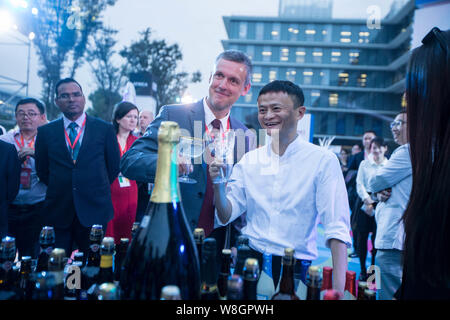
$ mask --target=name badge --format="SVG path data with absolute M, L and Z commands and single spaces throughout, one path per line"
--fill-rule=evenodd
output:
M 119 185 L 122 188 L 126 187 L 130 187 L 131 186 L 130 181 L 129 179 L 125 177 L 121 174 L 120 173 L 118 177 Z
M 31 168 L 21 168 L 20 179 L 21 188 L 24 189 L 30 189 L 31 187 Z

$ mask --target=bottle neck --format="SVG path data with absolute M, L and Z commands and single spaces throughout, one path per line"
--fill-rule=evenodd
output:
M 293 269 L 293 265 L 291 264 L 283 263 L 282 276 L 280 284 L 280 293 L 290 294 L 294 294 L 295 293 L 294 286 Z
M 151 198 L 151 202 L 156 203 L 164 203 L 179 202 L 180 197 L 177 179 L 178 179 L 177 154 L 176 144 L 174 143 L 159 141 L 157 166 L 155 178 L 155 183 Z

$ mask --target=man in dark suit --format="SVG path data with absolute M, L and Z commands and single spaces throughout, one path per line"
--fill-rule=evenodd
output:
M 11 144 L 0 140 L 0 239 L 6 236 L 8 229 L 8 219 L 7 212 L 8 206 L 15 198 L 19 190 L 20 182 L 20 164 L 15 146 Z
M 91 226 L 95 224 L 101 224 L 105 230 L 108 222 L 114 215 L 111 199 L 110 184 L 114 181 L 119 172 L 120 154 L 116 136 L 112 125 L 94 117 L 87 116 L 84 111 L 85 101 L 81 86 L 73 79 L 67 78 L 57 82 L 55 102 L 63 113 L 63 117 L 39 128 L 35 146 L 36 168 L 38 176 L 48 187 L 44 206 L 44 223 L 55 228 L 55 246 L 65 249 L 67 255 L 71 255 L 73 242 L 77 244 L 80 251 L 87 253 L 89 246 L 89 235 Z
M 244 153 L 256 147 L 256 136 L 237 120 L 230 116 L 230 110 L 239 97 L 246 95 L 250 88 L 251 63 L 248 57 L 242 52 L 235 50 L 229 50 L 220 54 L 216 59 L 213 71 L 210 77 L 209 92 L 207 97 L 193 104 L 163 106 L 155 120 L 151 123 L 143 137 L 139 138 L 121 160 L 121 172 L 128 178 L 139 181 L 153 182 L 155 178 L 158 146 L 157 133 L 162 121 L 174 121 L 179 124 L 182 134 L 202 138 L 206 131 L 212 131 L 214 127 L 221 132 L 231 129 L 236 131 L 235 151 L 234 162 L 238 161 Z M 201 226 L 205 231 L 205 236 L 216 237 L 219 254 L 226 243 L 234 247 L 239 228 L 246 222 L 244 216 L 231 227 L 231 235 L 227 235 L 226 227 L 218 227 L 214 220 L 213 190 L 206 163 L 194 161 L 194 165 L 188 167 L 180 165 L 180 174 L 187 171 L 198 183 L 190 184 L 180 183 L 180 188 L 183 204 L 191 230 Z

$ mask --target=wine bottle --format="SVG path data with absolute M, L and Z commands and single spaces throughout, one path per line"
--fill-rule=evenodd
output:
M 357 300 L 365 300 L 364 291 L 369 288 L 367 282 L 359 281 L 358 284 Z
M 249 238 L 244 235 L 240 235 L 242 236 L 239 236 L 237 241 L 238 245 L 237 250 L 237 254 L 236 265 L 234 270 L 234 274 L 243 275 L 243 270 L 246 259 L 251 257 L 251 250 L 248 244 L 249 242 Z
M 114 280 L 113 266 L 113 262 L 115 250 L 114 237 L 105 237 L 102 241 L 100 252 L 101 256 L 100 268 L 97 280 L 97 284 L 100 285 L 104 283 L 112 283 Z
M 320 272 L 319 267 L 315 266 L 310 266 L 308 270 L 307 286 L 307 300 L 320 300 L 320 291 L 322 284 L 322 280 L 320 276 Z
M 64 280 L 65 255 L 65 250 L 60 248 L 55 248 L 52 252 L 49 259 L 49 268 L 48 266 L 49 273 L 53 275 L 55 280 L 54 284 L 51 289 L 52 295 L 52 300 L 63 300 L 65 291 Z
M 8 237 L 3 238 L 0 247 L 0 293 L 1 291 L 0 297 L 3 299 L 13 299 L 17 297 L 16 293 L 15 288 L 18 277 L 18 275 L 14 268 L 14 263 L 16 252 L 15 238 L 7 236 Z
M 100 285 L 98 290 L 97 299 L 100 300 L 118 300 L 118 293 L 117 286 L 113 283 L 108 282 Z
M 227 285 L 228 279 L 231 273 L 230 274 L 231 254 L 231 250 L 229 249 L 222 249 L 222 254 L 221 267 L 218 280 L 219 300 L 225 300 L 227 295 Z
M 346 278 L 344 296 L 343 300 L 356 300 L 356 272 L 347 270 L 346 273 Z
M 169 286 L 164 286 L 161 291 L 161 299 L 159 300 L 181 300 L 180 294 L 180 290 L 177 286 L 171 285 L 167 285 Z
M 40 252 L 36 266 L 35 271 L 37 272 L 48 271 L 48 262 L 50 255 L 53 250 L 55 243 L 55 237 L 54 228 L 49 226 L 44 226 L 41 231 L 39 240 L 40 246 Z
M 263 260 L 262 271 L 259 278 L 257 285 L 257 300 L 270 300 L 272 296 L 273 296 L 275 292 L 275 288 L 272 276 L 272 255 L 264 253 L 263 256 Z
M 201 288 L 201 300 L 219 300 L 219 295 L 217 285 L 216 257 L 216 251 L 217 253 L 216 244 L 216 240 L 213 238 L 207 238 L 203 241 L 202 252 L 202 269 L 204 273 L 203 276 Z
M 120 280 L 120 275 L 122 268 L 123 262 L 125 258 L 129 245 L 129 239 L 127 238 L 121 238 L 119 244 L 118 243 L 114 262 L 114 283 L 118 284 Z
M 229 277 L 227 285 L 228 288 L 227 293 L 227 300 L 242 300 L 243 298 L 243 281 L 241 276 L 236 274 L 234 274 Z
M 328 289 L 324 291 L 323 301 L 324 300 L 340 300 L 340 296 L 339 292 L 333 289 Z
M 294 265 L 295 261 L 294 256 L 294 249 L 290 248 L 285 248 L 284 255 L 282 261 L 283 262 L 282 273 L 279 290 L 272 298 L 272 300 L 300 300 L 298 296 L 297 296 L 295 292 L 294 277 L 293 275 L 294 271 Z
M 192 234 L 186 219 L 181 201 L 178 183 L 177 150 L 177 145 L 180 135 L 178 123 L 168 121 L 162 122 L 158 134 L 158 154 L 155 184 L 146 214 L 143 218 L 129 249 L 124 263 L 121 278 L 122 299 L 160 300 L 162 286 L 175 285 L 179 287 L 182 300 L 200 299 L 200 273 L 199 258 Z
M 31 300 L 32 298 L 33 282 L 31 278 L 32 267 L 31 266 L 31 257 L 29 256 L 23 256 L 21 262 L 20 268 L 19 283 L 20 299 L 25 300 Z
M 322 284 L 320 296 L 321 296 L 320 299 L 323 300 L 324 300 L 324 295 L 327 290 L 331 290 L 332 288 L 332 274 L 333 268 L 328 266 L 324 266 L 322 269 Z
M 259 264 L 257 259 L 251 258 L 247 258 L 245 262 L 243 273 L 244 285 L 243 283 L 244 288 L 243 299 L 246 300 L 257 300 L 257 286 L 259 274 Z
M 202 228 L 195 228 L 194 231 L 194 236 L 193 234 L 194 239 L 197 249 L 198 256 L 200 264 L 200 278 L 202 284 L 204 280 L 204 275 L 202 259 L 202 248 L 205 237 L 204 229 Z

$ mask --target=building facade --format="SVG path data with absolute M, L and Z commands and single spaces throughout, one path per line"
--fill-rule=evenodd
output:
M 314 144 L 320 137 L 335 136 L 334 144 L 349 146 L 358 141 L 365 130 L 373 130 L 379 135 L 388 139 L 392 137 L 389 124 L 404 104 L 403 98 L 404 82 L 411 40 L 413 19 L 415 7 L 414 1 L 409 1 L 380 21 L 375 21 L 348 19 L 331 19 L 326 11 L 320 18 L 292 17 L 280 12 L 280 17 L 263 17 L 227 16 L 223 18 L 228 36 L 222 43 L 225 49 L 236 49 L 246 52 L 251 58 L 254 66 L 252 78 L 252 88 L 248 95 L 241 97 L 232 109 L 233 115 L 245 123 L 257 129 L 259 125 L 256 119 L 256 101 L 258 93 L 265 84 L 276 79 L 293 81 L 304 90 L 306 110 L 314 116 Z

